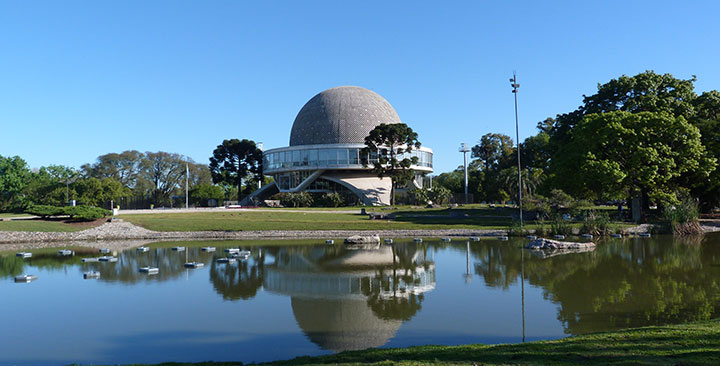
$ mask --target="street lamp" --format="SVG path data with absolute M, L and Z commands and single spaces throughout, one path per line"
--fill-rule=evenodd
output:
M 518 119 L 517 96 L 517 92 L 520 84 L 518 84 L 515 72 L 513 72 L 513 76 L 514 77 L 510 78 L 511 86 L 513 88 L 512 93 L 514 94 L 515 106 L 516 137 L 517 141 L 517 150 L 518 172 L 518 198 L 519 210 L 520 230 L 522 231 L 523 220 L 522 217 L 522 192 L 521 171 L 520 150 L 519 127 Z
M 467 159 L 467 153 L 472 150 L 470 149 L 468 144 L 466 143 L 461 143 L 461 145 L 458 151 L 463 153 L 464 159 L 464 184 L 465 204 L 469 203 L 468 202 L 468 180 Z

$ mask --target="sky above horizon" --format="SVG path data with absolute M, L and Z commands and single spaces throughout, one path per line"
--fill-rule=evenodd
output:
M 518 97 L 521 140 L 536 133 L 536 122 L 577 109 L 584 95 L 594 94 L 599 83 L 649 70 L 687 80 L 696 74 L 696 93 L 720 88 L 720 1 L 555 1 L 470 1 L 466 2 L 386 1 L 150 1 L 0 1 L 0 156 L 21 156 L 32 169 L 53 164 L 79 167 L 103 154 L 128 150 L 174 152 L 207 164 L 214 148 L 225 139 L 244 138 L 262 142 L 266 149 L 287 146 L 293 120 L 302 106 L 317 93 L 334 86 L 355 85 L 371 89 L 390 101 L 402 120 L 418 132 L 421 143 L 434 150 L 435 175 L 462 165 L 459 143 L 475 144 L 485 133 L 494 132 L 515 136 L 514 100 L 508 80 L 516 70 L 520 86 Z

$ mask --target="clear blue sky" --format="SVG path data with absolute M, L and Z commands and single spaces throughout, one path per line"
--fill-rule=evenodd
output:
M 720 1 L 408 1 L 60 1 L 4 1 L 0 2 L 0 156 L 22 156 L 32 168 L 53 164 L 75 166 L 94 161 L 101 154 L 129 150 L 178 152 L 204 164 L 222 139 L 246 138 L 264 142 L 265 148 L 287 146 L 291 124 L 302 105 L 318 92 L 339 85 L 359 85 L 376 91 L 394 106 L 402 120 L 418 132 L 422 143 L 435 151 L 435 173 L 452 170 L 463 162 L 457 148 L 460 142 L 474 143 L 486 132 L 501 132 L 515 137 L 513 100 L 508 80 L 514 70 L 518 72 L 521 140 L 535 133 L 536 122 L 577 108 L 584 94 L 592 94 L 600 82 L 650 69 L 685 79 L 697 74 L 696 92 L 720 89 Z

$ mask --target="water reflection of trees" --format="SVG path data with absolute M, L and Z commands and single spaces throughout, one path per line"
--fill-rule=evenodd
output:
M 222 295 L 225 300 L 247 300 L 255 297 L 258 291 L 262 286 L 264 277 L 265 255 L 261 249 L 255 256 L 244 261 L 240 261 L 230 264 L 222 264 L 214 261 L 211 265 L 210 270 L 210 279 L 216 292 Z
M 24 264 L 23 259 L 13 256 L 6 255 L 8 256 L 0 256 L 0 278 L 13 277 L 22 274 L 24 268 Z
M 472 247 L 473 255 L 477 260 L 474 272 L 484 278 L 487 285 L 492 287 L 507 288 L 518 280 L 523 264 L 527 281 L 531 284 L 542 288 L 545 297 L 559 304 L 558 319 L 562 321 L 568 334 L 577 334 L 631 327 L 709 319 L 716 316 L 720 309 L 720 248 L 716 245 L 719 236 L 707 236 L 701 244 L 675 241 L 671 238 L 658 238 L 638 240 L 612 241 L 598 246 L 594 252 L 565 255 L 545 259 L 533 258 L 527 255 L 521 258 L 521 249 L 502 243 L 489 243 Z

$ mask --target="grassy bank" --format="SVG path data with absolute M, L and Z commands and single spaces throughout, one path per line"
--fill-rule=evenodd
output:
M 345 352 L 333 355 L 314 357 L 301 357 L 291 360 L 268 363 L 274 365 L 302 366 L 317 365 L 337 365 L 341 366 L 360 365 L 401 365 L 405 366 L 434 365 L 581 365 L 720 365 L 720 320 L 686 324 L 640 328 L 572 337 L 554 341 L 543 341 L 520 344 L 450 346 L 426 346 L 392 349 L 374 349 L 363 351 Z M 160 365 L 215 365 L 240 365 L 240 363 L 168 363 Z
M 479 229 L 506 230 L 512 223 L 512 216 L 517 210 L 509 207 L 490 207 L 486 205 L 470 205 L 451 210 L 446 208 L 422 208 L 414 206 L 404 206 L 389 208 L 367 208 L 368 211 L 390 215 L 392 219 L 370 220 L 368 216 L 359 214 L 359 209 L 340 208 L 336 211 L 323 211 L 327 208 L 278 209 L 206 211 L 197 212 L 157 211 L 139 214 L 123 214 L 121 218 L 134 224 L 155 231 L 176 231 L 180 232 L 199 231 L 221 231 L 316 230 L 416 230 Z M 0 221 L 0 231 L 25 231 L 58 232 L 78 231 L 89 227 L 55 220 L 39 220 Z M 563 224 L 570 228 L 579 228 L 583 224 L 578 222 L 572 223 L 568 222 Z M 535 229 L 539 227 L 535 222 L 526 222 L 525 229 Z M 618 228 L 632 226 L 624 223 L 613 223 Z
M 471 215 L 462 218 L 454 217 L 443 211 L 418 212 L 414 211 L 402 212 L 393 211 L 395 218 L 391 220 L 369 220 L 368 216 L 348 213 L 304 212 L 278 210 L 269 212 L 265 211 L 240 211 L 206 212 L 175 214 L 167 213 L 123 215 L 122 219 L 151 230 L 162 231 L 200 231 L 209 230 L 213 231 L 238 230 L 248 231 L 263 230 L 392 230 L 415 229 L 504 229 L 511 221 L 510 217 L 488 217 L 488 215 Z

